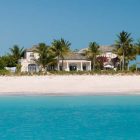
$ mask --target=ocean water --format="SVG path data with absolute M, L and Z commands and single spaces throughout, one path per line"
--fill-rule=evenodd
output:
M 73 97 L 61 96 L 36 96 L 32 97 L 28 96 L 8 96 L 6 97 L 0 97 L 0 140 L 140 140 L 140 96 L 77 96 Z

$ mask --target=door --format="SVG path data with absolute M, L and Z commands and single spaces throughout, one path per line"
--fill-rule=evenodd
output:
M 71 72 L 72 71 L 77 71 L 77 65 L 75 64 L 70 64 L 69 68 Z

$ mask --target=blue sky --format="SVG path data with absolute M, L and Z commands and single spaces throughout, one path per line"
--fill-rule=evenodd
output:
M 140 0 L 0 0 L 0 54 L 7 53 L 9 48 L 16 44 L 28 48 L 35 44 L 37 44 L 40 42 L 44 42 L 49 45 L 53 39 L 58 39 L 62 37 L 67 40 L 69 40 L 72 44 L 71 49 L 78 49 L 83 48 L 88 46 L 89 42 L 94 41 L 98 42 L 101 45 L 106 45 L 113 44 L 116 39 L 116 36 L 120 31 L 125 30 L 132 33 L 132 37 L 136 40 L 140 38 L 140 20 L 139 16 L 140 12 Z

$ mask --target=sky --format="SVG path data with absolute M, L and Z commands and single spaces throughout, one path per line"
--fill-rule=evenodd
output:
M 123 30 L 124 30 L 132 34 L 132 37 L 136 40 L 140 38 L 140 4 L 140 0 L 0 0 L 0 55 L 7 53 L 11 47 L 16 44 L 20 46 L 20 47 L 29 48 L 38 43 L 43 42 L 50 45 L 53 39 L 58 39 L 63 38 L 71 43 L 71 49 L 79 49 L 84 48 L 88 46 L 89 42 L 96 41 L 100 45 L 109 45 L 113 44 L 116 39 L 117 41 L 117 34 Z

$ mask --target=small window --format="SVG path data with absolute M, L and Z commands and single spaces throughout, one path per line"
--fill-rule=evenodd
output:
M 34 57 L 34 53 L 30 53 L 30 57 L 34 58 L 32 57 Z

